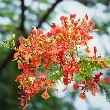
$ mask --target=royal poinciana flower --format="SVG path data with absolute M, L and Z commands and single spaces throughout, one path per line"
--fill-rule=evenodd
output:
M 97 54 L 97 48 L 95 45 L 93 50 L 94 54 L 93 56 L 90 55 L 91 51 L 88 45 L 88 41 L 94 38 L 90 34 L 90 32 L 96 32 L 97 30 L 98 29 L 93 29 L 94 24 L 95 25 L 94 21 L 88 19 L 88 15 L 86 14 L 84 18 L 80 20 L 80 19 L 76 20 L 76 14 L 72 14 L 71 13 L 70 18 L 63 16 L 62 15 L 60 19 L 61 21 L 61 26 L 59 26 L 54 23 L 52 23 L 50 31 L 44 34 L 43 31 L 34 27 L 31 32 L 27 38 L 27 39 L 23 37 L 19 37 L 19 46 L 15 47 L 12 47 L 15 49 L 14 60 L 17 60 L 18 65 L 18 69 L 22 70 L 21 71 L 21 74 L 16 78 L 16 82 L 19 82 L 19 87 L 20 91 L 19 93 L 21 97 L 20 100 L 21 100 L 21 104 L 25 109 L 28 105 L 28 100 L 30 100 L 33 96 L 41 91 L 43 91 L 42 95 L 41 96 L 46 99 L 50 97 L 49 94 L 50 89 L 54 89 L 52 90 L 58 92 L 58 89 L 56 87 L 58 80 L 62 80 L 63 84 L 66 85 L 66 88 L 64 91 L 68 88 L 68 84 L 72 84 L 74 90 L 79 90 L 82 92 L 79 94 L 79 98 L 86 99 L 86 93 L 90 90 L 93 96 L 94 96 L 101 91 L 100 90 L 99 85 L 106 84 L 104 83 L 109 84 L 110 82 L 110 78 L 108 77 L 103 77 L 104 73 L 100 72 L 96 72 L 97 70 L 110 68 L 109 67 L 110 61 L 109 57 L 105 59 L 100 57 Z M 81 46 L 86 47 L 85 51 L 87 55 L 82 57 L 79 52 L 78 47 L 83 47 Z

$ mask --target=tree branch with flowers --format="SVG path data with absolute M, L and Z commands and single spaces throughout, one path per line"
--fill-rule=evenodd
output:
M 19 86 L 17 87 L 21 90 L 19 91 L 21 104 L 22 105 L 24 109 L 28 106 L 28 100 L 30 100 L 36 94 L 40 92 L 40 91 L 44 91 L 43 92 L 41 96 L 45 99 L 47 99 L 51 96 L 49 96 L 49 92 L 51 89 L 58 92 L 58 88 L 57 87 L 58 81 L 60 81 L 66 86 L 65 91 L 69 84 L 73 85 L 72 86 L 73 90 L 80 90 L 80 92 L 79 97 L 82 99 L 86 99 L 86 94 L 89 90 L 93 96 L 102 91 L 105 92 L 108 102 L 110 99 L 110 78 L 106 76 L 107 75 L 100 70 L 105 69 L 109 69 L 110 67 L 110 58 L 103 58 L 97 54 L 97 48 L 98 47 L 94 46 L 93 54 L 94 53 L 91 57 L 90 53 L 93 51 L 89 49 L 88 42 L 89 41 L 94 38 L 89 34 L 92 32 L 96 32 L 99 30 L 93 28 L 95 25 L 94 21 L 88 19 L 88 15 L 87 14 L 81 19 L 76 19 L 76 14 L 70 14 L 70 17 L 61 16 L 60 21 L 61 19 L 61 26 L 59 26 L 54 23 L 52 23 L 51 28 L 49 32 L 45 33 L 41 30 L 34 27 L 27 38 L 22 37 L 19 37 L 19 45 L 16 46 L 14 40 L 15 40 L 15 36 L 13 35 L 11 39 L 2 42 L 1 45 L 5 47 L 8 47 L 15 50 L 14 59 L 18 63 L 18 67 L 21 71 L 20 75 L 16 78 L 16 82 L 19 82 Z M 86 47 L 84 51 L 86 52 L 86 56 L 81 56 L 78 48 L 80 48 L 81 47 Z

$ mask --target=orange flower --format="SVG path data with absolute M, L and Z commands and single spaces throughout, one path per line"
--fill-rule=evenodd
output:
M 78 84 L 74 83 L 76 84 L 73 84 L 73 88 L 74 90 L 78 90 L 79 87 Z
M 60 20 L 62 21 L 66 21 L 68 18 L 64 16 L 61 16 Z
M 68 85 L 69 81 L 68 83 L 68 78 L 64 77 L 63 80 L 64 85 Z
M 26 49 L 26 48 L 22 43 L 19 47 L 19 51 L 25 51 Z
M 15 79 L 16 82 L 20 81 L 24 79 L 24 74 L 19 74 L 21 75 L 17 76 L 16 81 Z
M 63 91 L 67 90 L 68 84 L 72 82 L 73 78 L 76 74 L 81 73 L 82 77 L 84 72 L 85 74 L 86 72 L 85 66 L 84 69 L 85 69 L 83 73 L 81 72 L 80 72 L 82 64 L 81 59 L 80 61 L 80 56 L 77 56 L 78 51 L 76 47 L 80 45 L 81 46 L 86 46 L 85 52 L 88 54 L 91 52 L 88 46 L 88 41 L 94 37 L 88 34 L 89 30 L 91 32 L 96 31 L 90 28 L 96 24 L 92 21 L 88 21 L 88 15 L 86 14 L 84 18 L 81 20 L 76 20 L 76 14 L 71 14 L 69 20 L 68 17 L 62 16 L 60 18 L 62 26 L 58 26 L 54 23 L 51 25 L 52 27 L 50 31 L 45 34 L 44 34 L 42 30 L 37 29 L 34 27 L 31 32 L 28 38 L 26 39 L 22 37 L 19 38 L 20 47 L 16 47 L 16 52 L 14 55 L 14 59 L 19 61 L 18 62 L 18 69 L 22 69 L 22 71 L 20 75 L 15 80 L 20 82 L 20 87 L 18 88 L 23 88 L 24 91 L 27 99 L 25 100 L 23 96 L 23 99 L 21 94 L 21 105 L 25 107 L 27 107 L 26 102 L 24 102 L 28 100 L 34 96 L 34 94 L 39 93 L 40 90 L 46 90 L 41 96 L 46 99 L 50 97 L 48 93 L 47 94 L 47 90 L 54 89 L 54 91 L 58 91 L 59 90 L 53 88 L 57 81 L 58 80 L 62 80 L 63 84 L 67 86 L 65 87 Z M 84 93 L 90 89 L 88 88 L 94 88 L 92 92 L 93 95 L 100 91 L 96 88 L 98 83 L 102 82 L 101 77 L 102 73 L 98 73 L 88 81 L 84 79 L 79 80 L 79 82 L 80 83 L 76 82 L 72 85 L 74 90 L 78 90 L 80 87 L 83 92 L 78 96 L 82 99 L 86 99 L 86 94 Z M 94 45 L 94 56 L 90 57 L 88 57 L 92 62 L 92 59 L 95 63 L 99 64 L 99 63 L 106 68 L 109 66 L 103 61 L 98 61 L 96 58 L 97 49 Z M 55 71 L 55 75 L 50 73 L 51 69 L 52 68 L 50 68 L 53 63 L 58 66 L 59 69 L 57 71 L 57 68 L 53 66 L 53 71 Z M 108 78 L 106 78 L 102 81 L 108 82 Z M 62 74 L 59 77 L 60 73 L 60 70 Z M 56 76 L 59 71 L 58 75 L 58 79 L 57 76 Z M 52 77 L 50 76 L 53 75 Z
M 82 99 L 86 99 L 86 97 L 85 92 L 82 93 L 78 96 Z
M 25 59 L 26 60 L 30 59 L 32 57 L 31 54 L 27 54 L 29 53 L 23 55 L 23 56 Z
M 94 54 L 96 58 L 97 49 L 94 45 Z
M 19 62 L 18 65 L 18 69 L 22 69 L 23 67 L 23 62 Z
M 37 66 L 41 65 L 41 61 L 40 57 L 36 55 L 37 56 L 33 55 L 31 59 L 31 63 L 33 66 Z
M 76 16 L 76 14 L 70 14 L 70 20 L 75 18 Z
M 100 64 L 106 68 L 110 68 L 109 67 L 104 61 L 100 61 Z
M 50 97 L 48 93 L 47 92 L 46 90 L 41 96 L 45 99 L 48 99 Z
M 20 54 L 21 53 L 17 52 L 14 54 L 14 60 L 17 60 Z
M 90 20 L 92 21 L 89 21 L 88 25 L 89 23 L 89 26 L 95 26 L 95 25 L 94 21 Z
M 97 88 L 93 88 L 92 93 L 93 96 L 97 95 L 95 94 L 98 93 L 101 91 Z
M 86 13 L 85 17 L 87 21 L 88 19 L 88 15 Z
M 91 52 L 88 46 L 87 47 L 85 50 L 88 54 Z
M 110 79 L 109 77 L 107 77 L 102 80 L 106 83 L 109 83 Z

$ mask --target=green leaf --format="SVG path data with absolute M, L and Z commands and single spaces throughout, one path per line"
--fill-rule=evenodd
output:
M 50 79 L 55 80 L 55 81 L 60 80 L 63 75 L 63 71 L 57 64 L 53 63 L 52 63 L 49 68 L 47 72 L 47 76 L 49 80 Z
M 79 62 L 80 64 L 81 62 L 81 65 L 79 73 L 75 76 L 77 81 L 83 80 L 86 79 L 84 80 L 89 81 L 92 77 L 94 73 L 94 71 L 97 71 L 101 69 L 104 69 L 104 67 L 103 67 L 99 64 L 85 57 L 82 57 Z
M 110 58 L 104 58 L 103 61 L 104 59 L 105 63 L 110 64 Z
M 105 94 L 107 101 L 109 101 L 110 103 L 110 84 L 102 82 L 103 83 L 99 84 L 99 86 L 101 89 L 104 94 L 105 92 Z
M 15 40 L 14 42 L 15 38 L 15 34 L 13 34 L 11 38 L 8 40 L 6 40 L 2 41 L 0 45 L 3 47 L 12 48 L 10 49 L 15 49 Z

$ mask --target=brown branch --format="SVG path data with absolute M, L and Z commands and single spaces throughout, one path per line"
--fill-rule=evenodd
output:
M 26 0 L 21 0 L 21 21 L 20 30 L 25 36 L 25 13 L 24 15 L 25 11 L 25 6 L 24 1 Z
M 95 5 L 98 3 L 101 3 L 108 7 L 109 7 L 110 4 L 110 0 L 74 0 L 77 1 L 87 6 L 90 5 L 94 6 Z
M 25 19 L 25 15 L 24 14 L 25 10 L 25 6 L 24 1 L 26 0 L 20 0 L 21 2 L 21 23 L 20 28 L 19 28 L 22 34 L 25 35 L 25 25 L 24 27 Z M 2 69 L 5 68 L 11 59 L 15 51 L 13 50 L 10 51 L 12 52 L 9 52 L 7 56 L 4 60 L 0 66 L 0 71 L 4 70 Z M 18 45 L 18 41 L 17 40 L 16 45 Z
M 42 23 L 46 20 L 49 15 L 54 9 L 57 5 L 57 4 L 61 2 L 63 0 L 56 0 L 56 2 L 50 7 L 52 8 L 49 8 L 47 12 L 43 17 L 39 23 L 37 27 L 37 28 L 41 27 Z M 21 19 L 22 17 L 20 29 L 23 34 L 25 34 L 24 22 L 25 20 L 24 11 L 25 9 L 24 0 L 21 0 L 21 8 L 22 10 Z M 4 60 L 0 66 L 0 72 L 7 66 L 12 57 L 14 53 L 14 50 L 12 50 L 7 56 Z M 18 42 L 17 41 L 17 43 L 18 43 Z
M 57 5 L 57 4 L 61 2 L 63 0 L 56 0 L 56 1 L 52 6 L 50 9 L 49 8 L 46 14 L 45 14 L 36 28 L 37 28 L 41 27 L 42 23 L 47 19 L 49 15 L 52 11 L 53 9 L 54 11 L 54 9 Z

